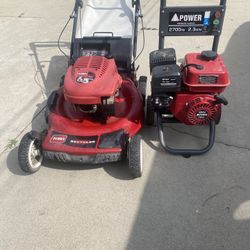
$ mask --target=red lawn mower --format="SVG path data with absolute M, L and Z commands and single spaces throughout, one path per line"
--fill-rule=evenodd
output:
M 142 173 L 142 147 L 141 136 L 136 134 L 141 129 L 144 116 L 144 107 L 146 83 L 146 77 L 140 77 L 139 81 L 136 81 L 136 74 L 135 65 L 137 45 L 138 19 L 142 17 L 141 12 L 140 1 L 125 0 L 121 1 L 114 0 L 102 1 L 101 5 L 95 0 L 89 0 L 84 3 L 80 0 L 76 0 L 74 9 L 69 20 L 73 18 L 73 28 L 69 64 L 65 75 L 62 79 L 60 88 L 51 94 L 47 102 L 45 117 L 48 124 L 47 130 L 42 133 L 32 131 L 24 136 L 20 143 L 18 157 L 20 166 L 24 171 L 32 173 L 39 170 L 44 158 L 66 162 L 75 162 L 89 164 L 95 164 L 119 161 L 127 157 L 129 162 L 129 169 L 134 177 L 140 177 Z
M 219 6 L 202 6 L 168 7 L 165 0 L 161 0 L 159 36 L 159 49 L 150 53 L 150 69 L 152 77 L 151 84 L 151 95 L 147 99 L 147 115 L 146 120 L 148 125 L 157 124 L 160 142 L 163 148 L 170 153 L 187 157 L 194 155 L 200 155 L 207 152 L 213 147 L 215 139 L 215 126 L 219 123 L 221 116 L 222 105 L 228 105 L 227 100 L 221 94 L 229 84 L 228 72 L 222 58 L 217 52 L 219 39 L 222 29 L 226 5 L 226 0 L 221 0 Z M 202 149 L 177 149 L 168 146 L 164 136 L 164 123 L 173 123 L 177 122 L 189 125 L 209 125 L 209 141 L 207 146 Z M 189 53 L 185 56 L 184 63 L 180 65 L 176 64 L 176 56 L 174 48 L 164 48 L 164 41 L 166 36 L 214 36 L 213 46 L 211 51 L 204 51 L 197 53 Z

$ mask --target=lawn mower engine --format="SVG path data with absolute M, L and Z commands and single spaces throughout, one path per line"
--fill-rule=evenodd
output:
M 115 97 L 119 96 L 119 89 L 122 83 L 122 78 L 118 73 L 114 58 L 108 58 L 100 56 L 84 56 L 79 58 L 78 58 L 74 65 L 69 67 L 67 70 L 64 81 L 64 94 L 66 101 L 75 105 L 76 112 L 81 112 L 87 114 L 99 115 L 103 117 L 111 116 L 115 115 Z
M 218 124 L 221 114 L 221 104 L 227 104 L 227 100 L 222 96 L 220 94 L 229 84 L 228 74 L 222 58 L 216 52 L 210 51 L 204 51 L 200 53 L 190 53 L 186 55 L 184 63 L 179 67 L 176 63 L 175 49 L 162 49 L 152 52 L 150 55 L 150 66 L 152 74 L 151 91 L 152 95 L 148 105 L 151 105 L 151 110 L 160 114 L 163 118 L 174 119 L 187 125 L 206 125 L 214 121 Z

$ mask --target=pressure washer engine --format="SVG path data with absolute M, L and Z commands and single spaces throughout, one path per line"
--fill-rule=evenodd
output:
M 158 111 L 163 117 L 170 118 L 176 118 L 178 121 L 187 125 L 208 125 L 211 121 L 219 122 L 221 114 L 221 104 L 227 104 L 227 100 L 222 96 L 219 95 L 229 84 L 228 72 L 220 55 L 212 51 L 204 51 L 200 53 L 190 53 L 185 56 L 185 62 L 180 66 L 176 64 L 176 57 L 174 48 L 153 51 L 150 55 L 150 67 L 152 71 L 152 76 L 151 89 L 152 97 L 149 101 L 154 110 Z M 148 119 L 152 119 L 152 116 L 148 115 Z
M 229 104 L 226 99 L 220 95 L 229 84 L 228 72 L 221 56 L 214 51 L 204 51 L 200 53 L 189 53 L 185 56 L 184 63 L 179 66 L 176 62 L 176 54 L 174 48 L 167 48 L 154 51 L 150 53 L 150 68 L 152 76 L 151 85 L 151 95 L 147 99 L 147 124 L 152 125 L 156 122 L 155 113 L 157 116 L 157 122 L 160 140 L 162 145 L 166 151 L 175 154 L 181 154 L 186 157 L 194 155 L 202 154 L 210 150 L 214 143 L 215 133 L 215 125 L 219 123 L 221 116 L 221 106 Z M 179 122 L 188 125 L 210 125 L 209 143 L 206 148 L 200 150 L 192 149 L 174 149 L 167 146 L 164 139 L 163 122 Z

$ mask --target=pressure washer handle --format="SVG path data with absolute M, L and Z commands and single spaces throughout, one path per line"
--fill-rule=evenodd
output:
M 165 48 L 165 37 L 172 36 L 213 36 L 213 41 L 212 50 L 216 53 L 218 49 L 219 41 L 223 26 L 226 7 L 226 0 L 220 0 L 218 5 L 204 6 L 206 5 L 192 6 L 170 6 L 167 4 L 167 0 L 161 0 L 160 5 L 159 38 L 159 49 Z
M 161 7 L 166 7 L 167 5 L 167 0 L 161 0 Z M 228 0 L 220 0 L 220 5 L 225 6 L 227 1 Z M 136 1 L 137 0 L 135 0 L 135 1 Z

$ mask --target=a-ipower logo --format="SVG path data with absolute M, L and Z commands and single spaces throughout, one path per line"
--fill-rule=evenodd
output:
M 67 138 L 67 135 L 63 135 L 57 134 L 59 135 L 53 135 L 50 140 L 50 143 L 58 144 L 62 144 L 66 142 Z
M 175 13 L 171 20 L 171 22 L 201 22 L 203 18 L 203 15 L 199 14 L 179 14 Z

